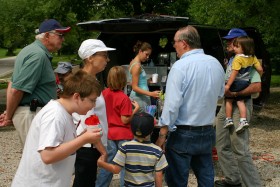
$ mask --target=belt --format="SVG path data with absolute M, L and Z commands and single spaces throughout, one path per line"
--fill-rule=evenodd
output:
M 186 130 L 204 130 L 213 128 L 213 125 L 198 126 L 194 126 L 184 125 L 177 125 L 177 127 L 176 125 L 177 129 Z
M 46 105 L 44 104 L 39 103 L 38 102 L 37 107 L 44 107 Z M 20 104 L 17 106 L 22 106 L 29 107 L 31 105 L 29 104 Z

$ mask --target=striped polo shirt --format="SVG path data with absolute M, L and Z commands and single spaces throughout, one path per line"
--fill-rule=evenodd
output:
M 124 178 L 125 182 L 125 186 L 146 186 L 144 187 L 154 186 L 155 176 L 155 171 L 160 171 L 167 167 L 168 164 L 161 148 L 150 142 L 140 142 L 136 140 L 131 140 L 133 141 L 126 142 L 121 145 L 116 155 L 113 160 L 114 163 L 122 167 L 125 167 L 125 176 Z

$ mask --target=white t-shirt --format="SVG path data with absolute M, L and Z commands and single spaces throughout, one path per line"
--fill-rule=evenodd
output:
M 72 115 L 74 119 L 75 124 L 79 124 L 77 128 L 77 135 L 79 135 L 87 128 L 85 122 L 86 119 L 92 115 L 95 114 L 98 116 L 102 130 L 103 136 L 102 134 L 101 140 L 103 145 L 107 147 L 107 143 L 108 125 L 106 111 L 106 107 L 104 98 L 102 94 L 97 98 L 96 102 L 96 106 L 90 110 L 88 111 L 86 115 L 80 115 L 76 113 L 73 113 Z M 86 144 L 82 147 L 91 147 L 91 145 L 90 144 Z M 80 123 L 79 121 L 80 119 Z
M 46 165 L 42 160 L 39 151 L 43 150 L 48 147 L 56 147 L 65 142 L 73 140 L 76 136 L 76 129 L 72 117 L 58 101 L 52 100 L 44 107 L 40 111 L 33 120 L 27 136 L 21 160 L 19 166 L 12 183 L 12 187 L 60 187 L 69 187 L 71 182 L 72 173 L 74 168 L 76 153 L 71 154 L 67 158 L 55 163 Z

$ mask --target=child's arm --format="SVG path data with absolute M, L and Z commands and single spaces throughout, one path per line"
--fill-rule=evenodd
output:
M 260 75 L 261 77 L 263 73 L 263 69 L 262 66 L 260 62 L 257 58 L 258 57 L 254 56 L 254 61 L 253 65 L 254 67 Z
M 254 67 L 260 75 L 261 77 L 263 73 L 263 69 L 261 65 L 260 64 L 260 63 L 256 64 L 255 63 Z
M 123 116 L 122 114 L 121 119 L 121 121 L 125 124 L 131 123 L 130 122 L 134 114 L 138 111 L 140 107 L 138 103 L 139 102 L 133 101 L 131 101 L 131 102 L 134 107 L 134 111 L 133 109 L 132 115 L 128 116 Z
M 256 67 L 258 68 L 255 67 L 255 68 L 260 75 L 261 77 L 263 73 L 263 68 L 260 66 Z
M 105 160 L 107 159 L 103 156 L 100 156 L 100 157 L 97 162 L 97 164 L 98 166 L 103 168 L 108 171 L 113 173 L 116 174 L 120 173 L 120 172 L 122 168 L 121 166 L 120 168 L 120 166 L 109 163 L 108 164 Z
M 162 171 L 159 171 L 155 172 L 155 187 L 162 187 L 163 173 Z
M 100 153 L 101 155 L 105 157 L 106 160 L 107 158 L 107 152 L 104 146 L 101 141 L 100 139 L 98 142 L 94 144 L 97 149 Z
M 95 129 L 91 131 L 87 131 L 81 135 L 74 139 L 68 142 L 63 143 L 59 145 L 56 147 L 48 147 L 41 151 L 40 152 L 41 157 L 42 161 L 46 164 L 52 164 L 56 162 L 60 161 L 66 158 L 70 155 L 74 153 L 81 147 L 85 144 L 88 143 L 95 143 L 99 141 L 100 141 L 101 136 L 100 131 L 102 130 L 100 127 L 99 129 Z
M 238 70 L 232 70 L 231 74 L 229 78 L 225 87 L 225 94 L 227 92 L 234 81 L 239 72 Z

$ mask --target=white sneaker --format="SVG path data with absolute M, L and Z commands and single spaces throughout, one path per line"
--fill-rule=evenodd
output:
M 226 120 L 225 120 L 223 128 L 228 128 L 234 125 L 233 120 L 230 118 L 226 118 Z
M 246 121 L 248 120 L 244 120 L 240 122 L 239 123 L 238 129 L 237 127 L 235 132 L 238 133 L 240 133 L 244 131 L 246 127 L 247 129 L 249 126 L 248 122 Z

